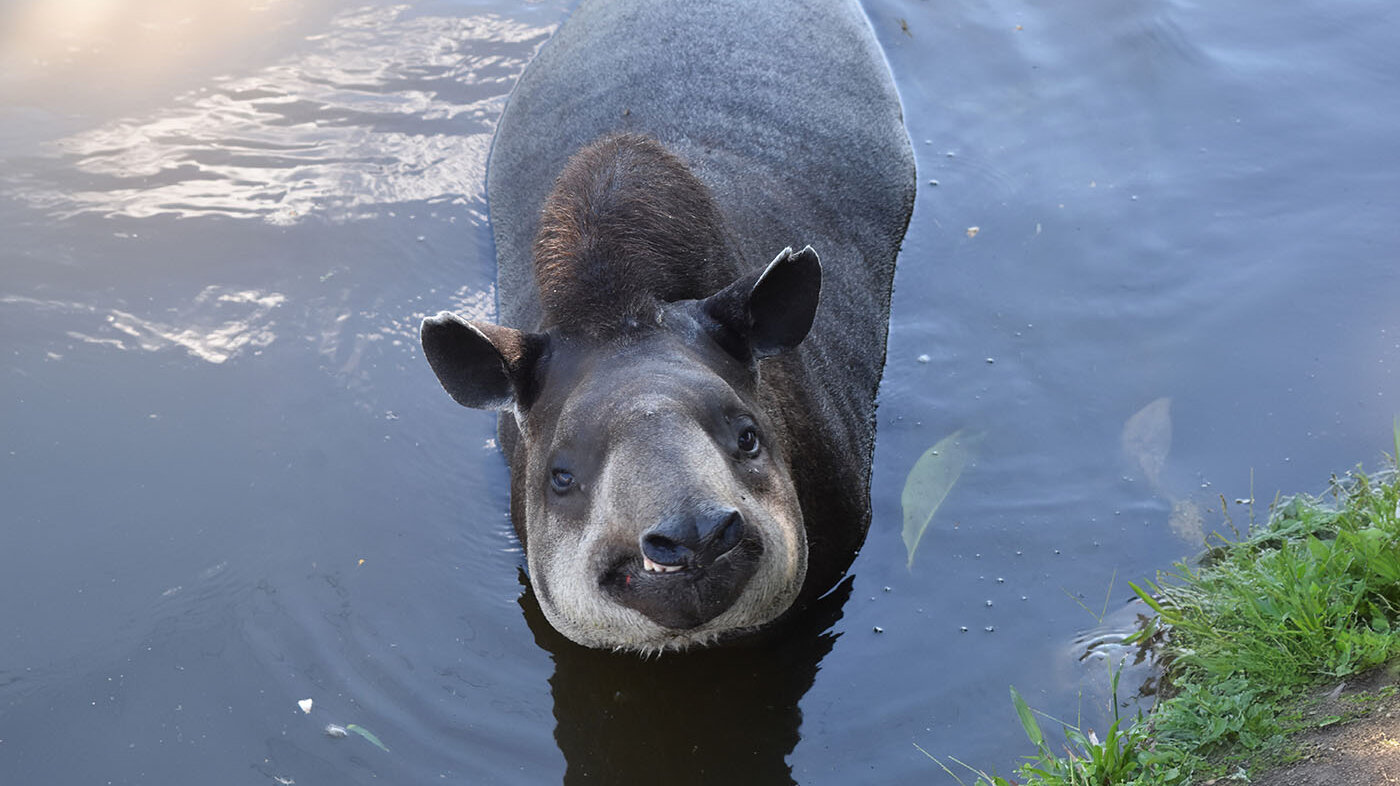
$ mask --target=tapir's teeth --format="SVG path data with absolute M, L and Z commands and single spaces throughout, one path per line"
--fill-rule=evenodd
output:
M 664 573 L 676 572 L 683 568 L 679 565 L 671 566 L 658 564 L 648 558 L 644 554 L 643 561 L 644 569 L 649 572 Z

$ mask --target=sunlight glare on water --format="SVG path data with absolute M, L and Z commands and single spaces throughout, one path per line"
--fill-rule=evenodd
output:
M 70 182 L 19 182 L 13 193 L 54 215 L 65 218 L 84 212 L 139 218 L 157 215 L 255 217 L 274 224 L 294 223 L 313 211 L 343 221 L 386 205 L 420 201 L 461 205 L 479 199 L 492 124 L 501 107 L 502 84 L 487 57 L 463 56 L 479 43 L 514 44 L 539 39 L 545 31 L 494 17 L 451 18 L 410 16 L 403 7 L 361 9 L 336 15 L 328 32 L 311 37 L 308 51 L 247 77 L 216 78 L 211 86 L 180 95 L 173 105 L 145 117 L 125 118 L 55 141 L 48 152 L 102 188 L 74 190 Z M 454 122 L 453 133 L 432 133 L 435 123 Z M 477 125 L 479 133 L 461 133 L 464 119 Z

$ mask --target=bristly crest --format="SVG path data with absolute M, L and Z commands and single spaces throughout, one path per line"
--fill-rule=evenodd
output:
M 546 328 L 554 327 L 599 338 L 626 331 L 629 326 L 654 324 L 660 303 L 709 295 L 733 277 L 736 269 L 722 218 L 710 192 L 681 160 L 646 135 L 622 134 L 602 138 L 577 153 L 559 176 L 542 210 L 534 247 L 535 271 Z

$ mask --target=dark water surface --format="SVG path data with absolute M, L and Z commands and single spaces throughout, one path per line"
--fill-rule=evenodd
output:
M 851 583 L 786 640 L 642 664 L 576 649 L 549 633 L 522 587 L 491 415 L 458 409 L 439 389 L 415 343 L 418 319 L 445 306 L 489 316 L 495 268 L 481 185 L 491 131 L 514 79 L 567 13 L 568 3 L 447 2 L 352 4 L 323 0 L 214 4 L 21 0 L 0 11 L 0 620 L 0 783 L 514 783 L 726 780 L 769 783 L 952 782 L 913 746 L 1004 772 L 1027 749 L 1007 697 L 1010 683 L 1047 713 L 1105 728 L 1107 665 L 1130 653 L 1103 644 L 1132 627 L 1126 586 L 1195 551 L 1202 532 L 1248 521 L 1247 497 L 1319 488 L 1328 474 L 1380 458 L 1400 403 L 1400 146 L 1400 65 L 1394 4 L 1085 2 L 1048 11 L 1029 3 L 868 2 L 903 96 L 922 188 L 897 277 L 875 470 L 873 526 Z M 899 498 L 910 466 L 933 443 L 961 429 L 973 457 L 908 566 Z M 323 734 L 326 724 L 358 724 L 387 746 Z M 1124 678 L 1125 700 L 1148 674 Z

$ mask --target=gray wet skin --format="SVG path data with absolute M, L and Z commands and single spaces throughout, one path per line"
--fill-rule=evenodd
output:
M 874 398 L 883 364 L 892 266 L 912 205 L 915 172 L 896 94 L 866 19 L 852 2 L 821 2 L 791 6 L 730 2 L 652 3 L 585 1 L 521 77 L 498 127 L 488 170 L 488 193 L 499 264 L 500 325 L 468 322 L 447 312 L 424 321 L 424 351 L 447 391 L 463 405 L 502 410 L 499 435 L 511 469 L 512 519 L 526 552 L 530 578 L 548 621 L 565 636 L 586 646 L 649 652 L 709 644 L 769 625 L 829 589 L 847 569 L 868 528 Z

